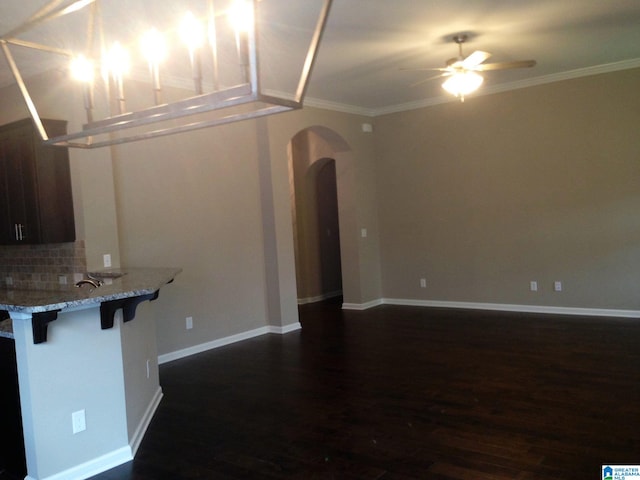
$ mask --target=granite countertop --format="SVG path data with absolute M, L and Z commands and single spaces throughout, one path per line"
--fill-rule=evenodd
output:
M 105 283 L 97 289 L 87 285 L 79 288 L 72 285 L 56 290 L 0 289 L 0 310 L 5 310 L 11 312 L 34 313 L 78 307 L 97 305 L 104 301 L 115 300 L 153 293 L 172 280 L 182 270 L 178 268 L 124 268 L 97 271 L 90 274 L 94 278 L 99 278 Z M 0 324 L 0 333 L 4 330 Z M 0 323 L 4 324 L 6 320 Z

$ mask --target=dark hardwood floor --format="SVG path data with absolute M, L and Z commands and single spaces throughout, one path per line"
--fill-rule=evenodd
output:
M 134 461 L 97 476 L 92 480 L 231 479 L 533 480 L 581 480 L 601 478 L 602 463 L 640 464 L 640 320 L 589 318 L 384 306 L 363 312 L 341 311 L 337 303 L 301 307 L 303 330 L 282 336 L 268 335 L 162 365 L 159 373 L 165 395 Z

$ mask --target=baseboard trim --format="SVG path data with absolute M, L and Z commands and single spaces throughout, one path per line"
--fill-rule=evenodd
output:
M 640 319 L 640 310 L 610 309 L 570 307 L 546 306 L 492 303 L 427 300 L 388 298 L 382 298 L 361 304 L 349 303 L 343 303 L 342 308 L 346 310 L 365 310 L 382 305 L 414 306 L 425 307 L 447 308 L 481 310 L 502 311 L 525 313 L 537 313 L 563 315 L 588 316 L 630 318 L 636 318 Z
M 297 299 L 298 305 L 303 305 L 311 303 L 314 303 L 327 300 L 341 296 L 343 293 L 341 289 L 337 291 L 327 293 L 317 296 L 302 298 Z
M 607 317 L 632 318 L 640 318 L 640 311 L 634 310 L 571 307 L 545 306 L 514 304 L 446 301 L 382 298 L 381 304 L 448 308 L 501 311 L 528 313 L 537 313 L 566 315 Z
M 265 326 L 225 337 L 183 349 L 158 356 L 158 363 L 162 364 L 221 347 L 267 334 L 272 333 L 282 335 L 302 328 L 300 322 L 295 322 L 284 326 Z
M 347 310 L 359 310 L 357 311 L 366 310 L 378 306 L 382 305 L 384 303 L 384 299 L 377 299 L 362 304 L 350 303 L 342 303 L 342 309 Z
M 138 425 L 129 443 L 133 456 L 135 456 L 142 440 L 157 409 L 163 396 L 162 388 L 159 386 L 154 395 Z
M 113 451 L 109 453 L 73 467 L 69 469 L 47 477 L 40 480 L 77 480 L 86 479 L 127 462 L 133 460 L 133 454 L 130 447 L 128 446 Z M 26 476 L 24 480 L 36 480 L 34 477 Z
M 300 322 L 296 322 L 291 324 L 283 326 L 269 326 L 269 333 L 279 334 L 281 335 L 289 333 L 298 330 L 302 328 Z

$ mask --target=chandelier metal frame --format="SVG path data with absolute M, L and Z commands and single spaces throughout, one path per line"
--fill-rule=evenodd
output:
M 195 95 L 169 103 L 159 104 L 137 111 L 122 112 L 94 121 L 87 107 L 87 122 L 83 124 L 81 130 L 64 135 L 49 137 L 11 49 L 16 46 L 71 57 L 75 54 L 66 50 L 20 39 L 20 35 L 44 23 L 99 2 L 101 0 L 51 0 L 23 24 L 0 37 L 1 48 L 36 127 L 45 144 L 81 148 L 94 148 L 136 141 L 251 119 L 302 108 L 312 72 L 333 0 L 322 0 L 320 11 L 304 60 L 296 89 L 291 98 L 263 92 L 260 83 L 260 63 L 257 32 L 259 27 L 257 20 L 247 34 L 247 82 L 238 85 L 205 93 L 196 88 Z M 175 119 L 213 112 L 218 116 L 175 125 Z M 169 121 L 169 126 L 153 129 L 154 125 Z M 258 0 L 252 0 L 254 11 L 259 8 Z

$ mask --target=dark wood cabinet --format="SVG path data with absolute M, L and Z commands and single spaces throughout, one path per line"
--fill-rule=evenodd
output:
M 75 227 L 68 151 L 67 148 L 47 146 L 43 144 L 31 120 L 26 119 L 0 127 L 0 244 L 31 244 L 71 242 L 75 240 Z M 42 120 L 50 136 L 66 134 L 66 122 L 57 120 Z

